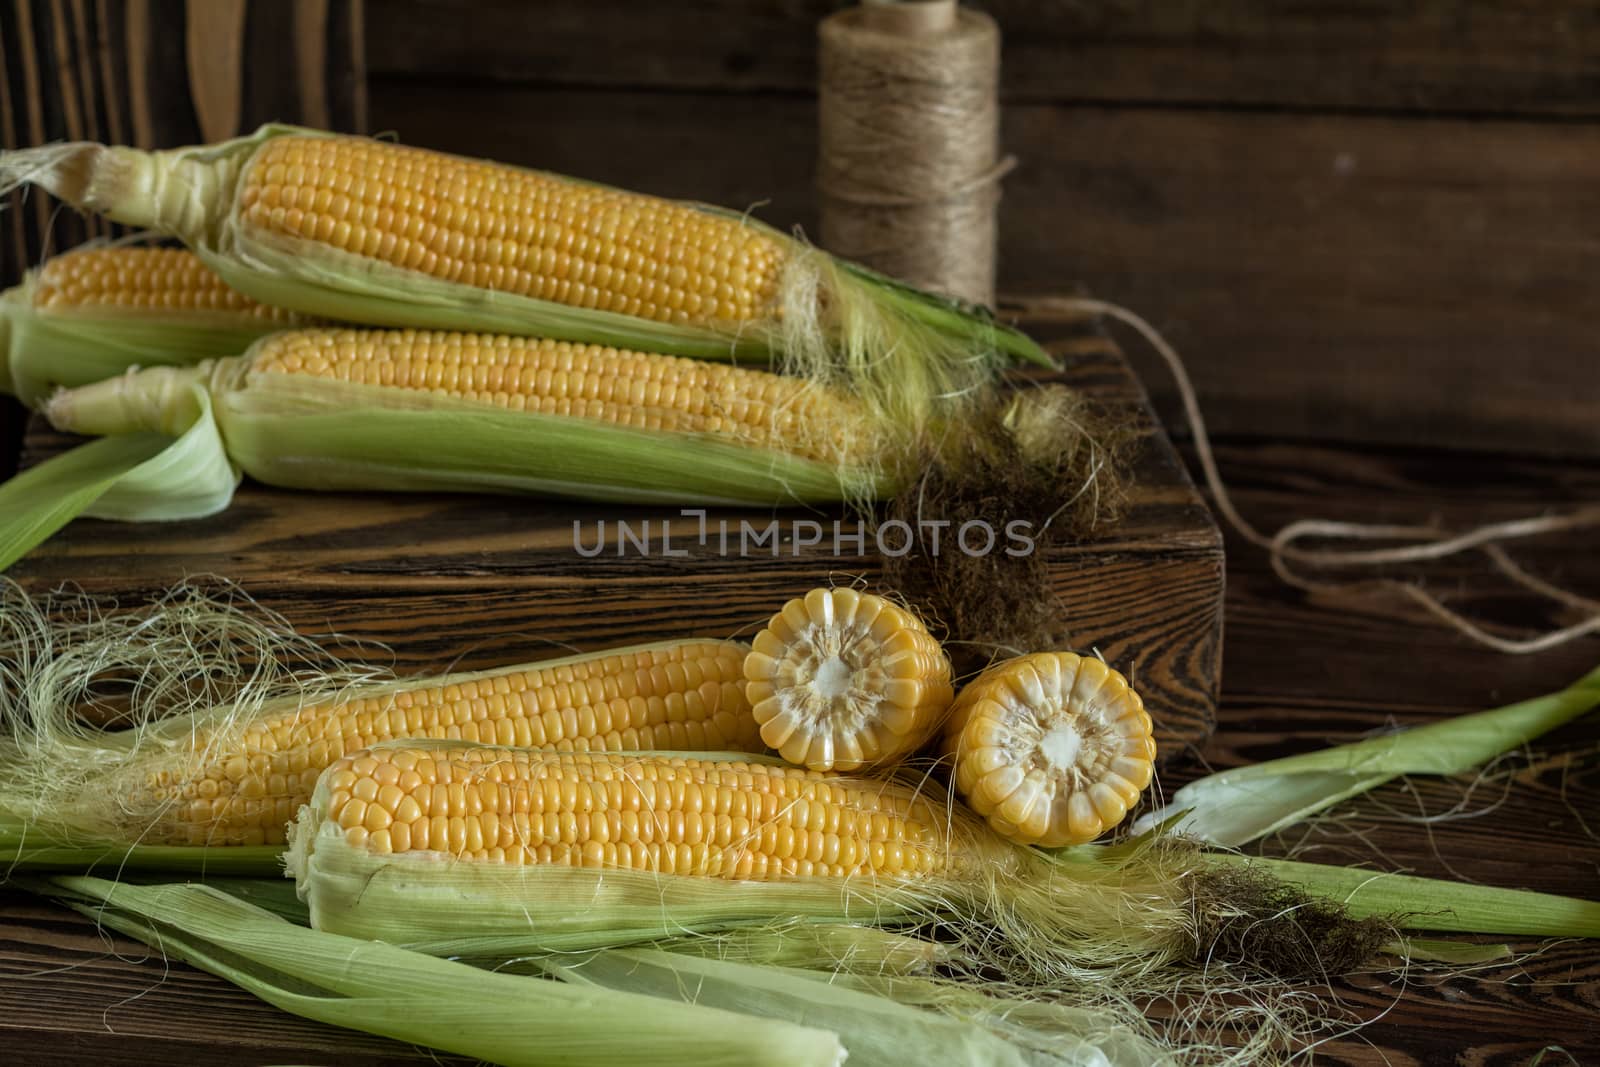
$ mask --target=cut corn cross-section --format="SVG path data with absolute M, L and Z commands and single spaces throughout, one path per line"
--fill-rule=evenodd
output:
M 816 770 L 854 770 L 892 762 L 914 751 L 937 731 L 952 700 L 951 666 L 941 647 L 912 613 L 880 597 L 848 589 L 816 589 L 788 603 L 756 637 L 744 667 L 750 700 L 764 740 L 792 763 Z
M 960 692 L 947 725 L 946 748 L 953 757 L 955 787 L 1000 835 L 1020 843 L 1057 847 L 1088 842 L 1121 822 L 1152 778 L 1155 749 L 1150 716 L 1125 678 L 1098 659 L 1065 652 L 1031 654 L 993 666 Z

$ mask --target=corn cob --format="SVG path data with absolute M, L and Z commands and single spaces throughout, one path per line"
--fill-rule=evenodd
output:
M 872 495 L 896 473 L 852 399 L 809 383 L 761 371 L 665 356 L 528 338 L 401 331 L 310 330 L 280 333 L 259 341 L 246 355 L 189 368 L 157 368 L 55 395 L 46 410 L 57 429 L 94 434 L 152 431 L 172 435 L 214 417 L 230 460 L 259 481 L 287 487 L 551 492 L 600 500 L 775 503 Z
M 912 429 L 991 378 L 1003 353 L 1049 363 L 1033 342 L 981 315 L 831 259 L 744 215 L 632 194 L 553 175 L 360 138 L 271 125 L 248 137 L 215 145 L 152 153 L 78 142 L 19 151 L 0 157 L 0 191 L 26 182 L 42 186 L 75 206 L 183 239 L 234 287 L 263 301 L 308 313 L 377 325 L 490 330 L 713 358 L 766 356 L 780 350 L 790 365 L 828 382 L 846 381 L 875 409 Z
M 53 257 L 33 272 L 32 304 L 35 308 L 60 313 L 71 309 L 176 311 L 225 316 L 232 321 L 247 320 L 281 328 L 300 320 L 293 312 L 261 304 L 228 287 L 191 252 L 167 248 L 120 246 L 81 249 Z
M 510 864 L 542 864 L 760 880 L 821 876 L 915 877 L 944 869 L 953 861 L 945 846 L 942 806 L 903 788 L 867 779 L 836 779 L 790 767 L 677 758 L 594 759 L 589 753 L 564 756 L 469 747 L 431 752 L 405 747 L 357 754 L 329 768 L 326 818 L 338 825 L 347 844 L 378 854 L 442 851 L 458 859 Z
M 109 377 L 134 365 L 197 363 L 204 359 L 239 354 L 265 333 L 307 323 L 306 317 L 259 303 L 228 287 L 191 252 L 164 248 L 118 246 L 85 248 L 55 256 L 29 273 L 21 284 L 0 294 L 0 392 L 14 393 L 32 405 L 58 387 L 82 385 Z
M 1054 847 L 1089 842 L 1122 821 L 1152 778 L 1155 749 L 1150 716 L 1124 677 L 1097 659 L 1058 651 L 1025 656 L 995 665 L 963 689 L 952 709 L 946 731 L 946 750 L 953 758 L 955 787 L 998 834 L 1019 843 Z
M 649 753 L 543 753 L 504 748 L 402 741 L 348 755 L 328 768 L 291 829 L 287 865 L 318 929 L 406 944 L 443 954 L 470 953 L 491 938 L 500 952 L 560 950 L 720 929 L 783 916 L 817 922 L 909 922 L 940 917 L 973 921 L 974 949 L 986 960 L 1021 969 L 1099 941 L 1129 938 L 1135 953 L 1172 946 L 1189 920 L 1167 875 L 1141 863 L 1065 867 L 1049 856 L 1002 841 L 969 813 L 909 781 L 818 773 L 757 756 Z
M 744 665 L 748 696 L 765 742 L 788 761 L 815 770 L 856 770 L 893 761 L 915 750 L 937 730 L 952 700 L 951 665 L 941 648 L 915 616 L 880 597 L 847 589 L 816 589 L 788 603 L 756 637 Z
M 662 748 L 679 751 L 752 751 L 761 747 L 743 692 L 740 666 L 747 647 L 734 642 L 688 639 L 599 652 L 547 662 L 460 675 L 355 688 L 315 702 L 283 702 L 250 711 L 229 707 L 160 721 L 124 741 L 116 734 L 96 744 L 97 758 L 110 755 L 103 782 L 91 788 L 77 785 L 75 825 L 107 839 L 138 840 L 141 844 L 188 846 L 282 845 L 286 825 L 309 799 L 319 774 L 346 753 L 400 737 L 508 744 L 565 752 Z M 108 798 L 116 798 L 116 815 L 101 810 Z

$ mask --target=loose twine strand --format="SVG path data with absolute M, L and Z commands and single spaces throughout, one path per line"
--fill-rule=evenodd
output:
M 1398 593 L 1472 641 L 1507 654 L 1531 654 L 1560 646 L 1600 630 L 1600 601 L 1558 587 L 1525 571 L 1506 554 L 1500 542 L 1600 525 L 1600 506 L 1586 506 L 1565 514 L 1531 517 L 1485 524 L 1457 534 L 1434 526 L 1370 524 L 1314 519 L 1292 521 L 1271 536 L 1262 533 L 1238 512 L 1219 472 L 1194 388 L 1178 352 L 1144 318 L 1121 306 L 1089 298 L 1060 298 L 1039 302 L 1053 308 L 1102 315 L 1131 327 L 1163 358 L 1177 386 L 1205 479 L 1219 512 L 1242 537 L 1269 552 L 1273 570 L 1283 582 L 1305 591 L 1336 595 Z M 1309 567 L 1368 567 L 1437 560 L 1474 549 L 1481 550 L 1504 576 L 1534 593 L 1589 616 L 1580 622 L 1524 639 L 1508 639 L 1488 631 L 1445 604 L 1418 584 L 1387 577 L 1340 583 L 1315 581 L 1294 571 L 1294 563 Z M 1344 550 L 1300 548 L 1297 543 L 1309 538 L 1355 541 L 1398 540 L 1419 543 L 1385 548 Z
M 835 12 L 819 26 L 819 166 L 817 180 L 822 205 L 821 244 L 833 252 L 919 286 L 978 304 L 991 305 L 994 297 L 996 212 L 1000 180 L 1016 165 L 1012 157 L 999 157 L 999 30 L 989 16 L 962 8 L 940 12 L 936 3 L 893 5 L 893 12 L 857 7 Z M 884 24 L 885 17 L 903 20 L 903 25 Z

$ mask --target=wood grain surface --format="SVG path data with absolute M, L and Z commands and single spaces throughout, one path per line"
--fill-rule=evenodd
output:
M 1165 771 L 1161 785 L 1169 791 L 1200 772 L 1359 738 L 1371 731 L 1426 722 L 1542 693 L 1571 681 L 1600 661 L 1600 640 L 1592 638 L 1539 656 L 1515 658 L 1483 652 L 1395 605 L 1305 597 L 1279 584 L 1256 551 L 1230 539 L 1225 680 L 1219 731 L 1195 757 Z M 145 1063 L 362 1065 L 428 1059 L 426 1054 L 280 1016 L 222 981 L 150 957 L 145 948 L 118 937 L 102 938 L 87 919 L 12 891 L 0 895 L 0 1042 L 16 1064 Z M 1272 855 L 1298 847 L 1307 858 L 1594 897 L 1600 855 L 1600 724 L 1592 717 L 1549 736 L 1475 784 L 1470 778 L 1390 783 L 1310 834 L 1300 829 L 1263 844 Z M 1600 957 L 1592 943 L 1520 943 L 1521 960 L 1459 976 L 1425 969 L 1360 974 L 1306 990 L 1367 1026 L 1318 1048 L 1315 1063 L 1340 1067 L 1526 1067 L 1547 1047 L 1544 1066 L 1600 1063 Z M 1523 515 L 1534 502 L 1600 498 L 1600 465 L 1245 442 L 1224 443 L 1220 463 L 1245 514 L 1269 527 L 1308 514 L 1351 519 L 1411 519 L 1426 512 L 1452 524 Z M 1426 577 L 1463 607 L 1518 627 L 1553 621 L 1535 605 L 1497 584 L 1482 557 L 1467 557 Z M 1600 594 L 1600 560 L 1581 536 L 1559 536 L 1517 546 L 1516 557 L 1537 573 Z M 1417 816 L 1463 806 L 1463 818 L 1425 823 Z
M 1007 32 L 1003 90 L 1008 102 L 1062 101 L 1345 110 L 1578 115 L 1600 115 L 1600 17 L 1583 4 L 1513 0 L 1312 0 L 1274 4 L 1253 0 L 1107 0 L 968 0 L 967 6 L 989 12 Z M 429 75 L 621 88 L 809 91 L 816 79 L 813 27 L 841 5 L 835 0 L 687 0 L 670 6 L 627 0 L 541 4 L 537 33 L 529 33 L 530 15 L 521 0 L 472 0 L 473 18 L 461 19 L 458 0 L 368 0 L 370 68 L 381 78 Z M 596 34 L 604 32 L 611 47 L 595 48 Z

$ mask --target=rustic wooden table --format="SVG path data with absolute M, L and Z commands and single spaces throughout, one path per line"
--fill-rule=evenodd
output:
M 1225 767 L 1347 740 L 1396 723 L 1421 723 L 1538 694 L 1565 684 L 1600 662 L 1600 640 L 1589 638 L 1538 656 L 1513 658 L 1482 651 L 1402 606 L 1308 597 L 1282 586 L 1252 547 L 1229 537 L 1222 697 L 1217 734 L 1166 770 L 1162 785 L 1169 790 L 1209 767 Z M 15 891 L 0 893 L 0 1062 L 13 1063 L 373 1064 L 429 1060 L 434 1054 L 286 1017 L 219 979 L 172 964 L 62 908 Z M 1309 836 L 1295 830 L 1264 846 L 1271 853 L 1304 846 L 1310 859 L 1351 862 L 1587 897 L 1600 896 L 1600 725 L 1592 719 L 1549 736 L 1470 789 L 1468 780 L 1397 782 L 1339 810 L 1345 817 Z M 1380 972 L 1350 976 L 1312 991 L 1368 1025 L 1320 1047 L 1317 1062 L 1383 1065 L 1600 1063 L 1600 956 L 1593 942 L 1521 943 L 1519 962 L 1464 975 Z M 1442 453 L 1293 446 L 1235 440 L 1220 447 L 1221 467 L 1245 513 L 1267 528 L 1303 516 L 1410 522 L 1426 516 L 1460 526 L 1600 498 L 1600 464 Z M 1429 583 L 1479 615 L 1514 626 L 1555 621 L 1537 606 L 1497 582 L 1483 558 L 1467 557 L 1429 569 Z M 1600 590 L 1600 559 L 1591 536 L 1569 535 L 1519 545 L 1514 554 L 1537 573 L 1594 593 Z M 384 576 L 372 572 L 368 589 L 351 586 L 351 596 L 383 596 Z M 297 546 L 289 540 L 275 547 L 287 557 Z M 1456 818 L 1429 821 L 1424 816 L 1455 811 Z

